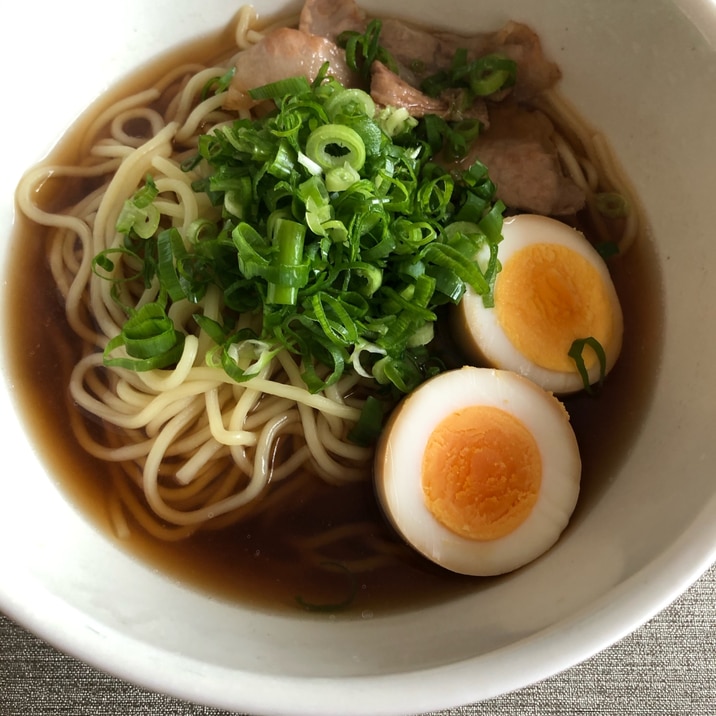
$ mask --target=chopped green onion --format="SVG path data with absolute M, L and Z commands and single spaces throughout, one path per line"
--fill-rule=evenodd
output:
M 151 278 L 146 274 L 153 273 L 154 268 L 151 259 L 144 258 L 144 262 L 140 254 L 125 246 L 106 249 L 93 257 L 92 270 L 98 276 L 111 282 L 116 285 L 129 283 L 141 279 L 146 287 L 150 284 Z M 120 277 L 114 275 L 115 263 L 110 257 L 115 255 L 127 258 L 129 262 L 138 267 L 128 275 Z
M 322 172 L 322 169 L 320 165 L 309 158 L 303 152 L 299 151 L 297 157 L 298 163 L 308 170 L 309 173 L 314 176 L 320 176 Z
M 159 225 L 160 219 L 160 212 L 153 203 L 158 193 L 157 188 L 151 176 L 148 176 L 143 187 L 136 191 L 132 198 L 125 201 L 116 223 L 116 228 L 119 233 L 126 234 L 132 232 L 142 239 L 148 239 L 154 235 Z
M 221 345 L 226 341 L 227 337 L 226 329 L 216 321 L 202 314 L 196 314 L 193 316 L 201 330 L 205 332 L 216 344 Z
M 110 259 L 107 253 L 100 253 L 94 257 L 93 262 L 93 270 L 97 275 L 101 275 L 97 269 L 101 269 L 109 274 L 114 270 L 115 266 L 114 262 Z
M 359 419 L 347 436 L 350 441 L 362 446 L 369 446 L 375 443 L 379 435 L 382 428 L 384 415 L 384 408 L 382 403 L 378 399 L 373 396 L 369 396 L 363 405 Z
M 421 85 L 421 90 L 432 97 L 437 97 L 446 89 L 463 88 L 469 91 L 472 96 L 465 97 L 465 102 L 469 105 L 475 97 L 484 97 L 514 85 L 516 78 L 517 66 L 514 61 L 496 53 L 485 55 L 468 63 L 466 48 L 457 48 L 450 69 L 441 71 L 424 79 Z
M 371 96 L 366 92 L 357 88 L 351 88 L 336 92 L 329 98 L 325 104 L 325 110 L 331 122 L 334 122 L 342 118 L 349 117 L 365 116 L 371 119 L 374 117 L 376 110 L 375 104 Z
M 401 393 L 408 393 L 423 381 L 427 376 L 423 374 L 415 364 L 411 362 L 398 360 L 388 355 L 376 362 L 373 370 L 373 374 L 376 380 L 380 384 L 388 385 L 393 384 Z
M 210 96 L 220 94 L 226 91 L 231 83 L 235 74 L 236 66 L 234 64 L 224 75 L 215 77 L 209 80 L 204 86 L 201 95 L 203 101 Z
M 418 125 L 418 120 L 411 116 L 407 108 L 403 107 L 398 108 L 389 106 L 381 110 L 377 118 L 378 124 L 388 137 L 393 138 L 410 131 Z
M 361 294 L 367 296 L 373 296 L 383 283 L 383 270 L 377 266 L 366 262 L 357 262 L 349 265 L 352 276 L 359 278 L 359 285 L 356 290 Z
M 270 272 L 271 278 L 268 282 L 266 302 L 270 304 L 277 304 L 296 305 L 298 289 L 305 285 L 308 279 L 307 266 L 302 262 L 304 241 L 306 229 L 304 225 L 288 219 L 278 218 L 274 223 L 272 241 L 276 249 L 274 263 Z
M 329 192 L 337 192 L 346 190 L 356 182 L 360 180 L 360 175 L 357 170 L 352 167 L 348 162 L 344 162 L 343 166 L 339 166 L 329 169 L 326 174 L 326 187 Z
M 600 342 L 595 338 L 591 336 L 573 341 L 568 354 L 574 361 L 583 383 L 585 391 L 590 394 L 594 394 L 595 390 L 590 381 L 583 355 L 584 349 L 588 346 L 593 350 L 596 355 L 599 362 L 600 370 L 599 378 L 597 382 L 598 387 L 602 386 L 606 373 L 606 354 Z
M 626 198 L 621 194 L 614 192 L 602 192 L 595 195 L 597 211 L 604 216 L 611 219 L 622 219 L 627 217 L 629 213 L 629 204 Z
M 478 136 L 482 125 L 478 120 L 467 120 L 451 123 L 436 115 L 430 114 L 424 118 L 426 139 L 435 152 L 442 150 L 447 161 L 454 161 L 465 156 L 473 140 Z
M 362 169 L 366 156 L 365 145 L 358 133 L 349 127 L 336 124 L 326 124 L 314 130 L 308 137 L 306 144 L 306 155 L 325 170 L 329 170 L 347 164 L 356 171 Z
M 151 175 L 147 175 L 144 186 L 136 191 L 131 200 L 132 203 L 136 208 L 141 209 L 148 207 L 158 195 L 158 190 L 154 181 Z
M 619 254 L 620 252 L 619 244 L 612 241 L 603 241 L 596 244 L 595 248 L 599 254 L 605 261 Z
M 302 76 L 297 76 L 266 84 L 249 90 L 249 94 L 251 98 L 257 101 L 283 98 L 289 95 L 294 95 L 304 93 L 310 90 L 310 86 L 308 80 Z
M 184 335 L 174 329 L 168 309 L 174 304 L 199 303 L 209 289 L 221 300 L 218 317 L 190 308 L 198 327 L 215 344 L 204 357 L 209 365 L 222 368 L 233 379 L 241 382 L 262 369 L 280 349 L 300 357 L 304 384 L 313 393 L 337 382 L 347 369 L 386 385 L 389 400 L 442 369 L 429 353 L 439 306 L 458 302 L 470 284 L 488 305 L 499 266 L 497 255 L 504 205 L 495 200 L 495 188 L 484 165 L 475 162 L 467 171 L 451 173 L 432 159 L 450 136 L 469 140 L 479 128 L 476 124 L 447 125 L 441 120 L 416 120 L 391 108 L 377 112 L 365 92 L 346 89 L 324 69 L 312 84 L 302 79 L 258 88 L 254 96 L 275 100 L 275 108 L 258 119 L 237 119 L 199 137 L 196 154 L 183 168 L 197 171 L 192 186 L 213 208 L 187 228 L 151 226 L 158 191 L 150 176 L 130 200 L 123 221 L 124 245 L 96 255 L 91 269 L 114 283 L 110 293 L 121 306 L 135 292 L 120 289 L 131 280 L 158 291 L 157 303 L 146 312 L 124 306 L 129 317 L 120 336 L 111 341 L 105 356 L 107 364 L 139 370 L 170 366 L 181 357 Z M 357 55 L 380 55 L 377 24 L 367 34 L 350 40 Z M 255 333 L 236 329 L 241 314 L 251 314 L 261 321 Z M 185 305 L 175 312 L 185 316 Z
M 104 365 L 130 369 L 136 371 L 143 371 L 167 367 L 176 363 L 183 353 L 184 335 L 175 330 L 173 322 L 168 317 L 163 307 L 156 303 L 149 303 L 140 308 L 127 320 L 119 334 L 106 345 L 104 352 Z M 119 347 L 125 347 L 128 358 L 110 356 Z
M 434 323 L 430 321 L 426 321 L 415 330 L 409 337 L 406 344 L 410 348 L 426 345 L 431 342 L 434 337 Z
M 227 374 L 238 382 L 243 382 L 260 373 L 270 362 L 281 349 L 281 347 L 271 347 L 268 343 L 256 339 L 247 331 L 238 334 L 226 342 L 223 346 L 223 351 L 221 357 L 221 364 Z
M 164 289 L 173 301 L 177 301 L 186 297 L 176 269 L 176 260 L 187 255 L 178 229 L 171 229 L 162 232 L 157 238 L 158 265 L 157 270 Z
M 329 340 L 339 346 L 356 343 L 358 338 L 356 325 L 339 300 L 324 292 L 318 292 L 311 297 L 308 307 L 311 314 L 319 324 L 325 335 Z
M 489 289 L 488 282 L 476 263 L 472 261 L 465 261 L 464 255 L 456 249 L 446 244 L 433 243 L 427 246 L 426 257 L 434 264 L 450 270 L 465 283 L 470 285 L 478 294 L 485 294 Z
M 232 238 L 237 250 L 237 256 L 239 268 L 244 277 L 248 279 L 256 277 L 266 278 L 270 262 L 267 257 L 269 246 L 268 240 L 246 222 L 240 222 L 232 232 Z
M 337 44 L 346 49 L 346 61 L 350 69 L 359 72 L 365 79 L 369 77 L 371 64 L 376 60 L 380 61 L 393 71 L 397 73 L 398 67 L 392 55 L 380 44 L 379 39 L 383 23 L 378 19 L 373 19 L 369 23 L 364 34 L 350 30 L 340 33 L 337 39 Z
M 516 62 L 496 54 L 492 54 L 483 57 L 470 64 L 466 73 L 470 89 L 478 96 L 487 96 L 513 84 L 516 76 Z

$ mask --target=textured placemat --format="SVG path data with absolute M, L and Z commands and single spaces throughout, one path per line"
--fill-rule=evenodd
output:
M 559 675 L 514 693 L 476 705 L 440 712 L 441 716 L 647 716 L 716 716 L 716 570 L 715 566 L 676 602 L 636 632 L 595 657 Z M 192 705 L 164 696 L 150 693 L 117 680 L 56 651 L 0 615 L 0 716 L 228 716 L 228 712 Z

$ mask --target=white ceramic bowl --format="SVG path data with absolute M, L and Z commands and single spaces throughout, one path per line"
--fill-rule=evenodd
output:
M 427 24 L 454 28 L 495 27 L 510 17 L 532 24 L 564 71 L 563 90 L 584 115 L 607 134 L 644 204 L 652 228 L 655 257 L 663 278 L 661 335 L 643 349 L 645 356 L 655 351 L 660 362 L 645 398 L 631 409 L 640 421 L 606 483 L 586 491 L 568 535 L 540 562 L 464 597 L 417 611 L 347 620 L 265 613 L 210 598 L 176 583 L 119 550 L 79 513 L 53 481 L 41 449 L 16 413 L 16 389 L 9 380 L 3 350 L 0 407 L 4 464 L 0 479 L 0 609 L 59 648 L 127 680 L 200 703 L 259 714 L 392 714 L 427 711 L 481 700 L 536 681 L 589 657 L 645 622 L 693 582 L 716 559 L 716 441 L 714 437 L 716 382 L 716 304 L 713 300 L 716 210 L 713 194 L 716 183 L 716 5 L 706 0 L 513 0 L 476 2 L 416 0 L 366 0 L 365 7 L 419 18 Z M 2 45 L 3 91 L 0 214 L 3 277 L 10 245 L 13 189 L 23 170 L 42 157 L 81 110 L 119 78 L 160 51 L 227 22 L 237 7 L 236 0 L 161 0 L 153 3 L 131 0 L 112 6 L 85 0 L 45 3 L 29 0 L 0 8 L 5 35 Z M 261 14 L 286 7 L 284 0 L 257 1 Z M 2 292 L 3 307 L 13 298 Z

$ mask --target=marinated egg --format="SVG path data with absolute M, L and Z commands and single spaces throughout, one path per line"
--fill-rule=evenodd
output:
M 591 386 L 612 369 L 621 349 L 623 328 L 622 313 L 618 297 L 605 262 L 583 234 L 562 222 L 543 216 L 525 214 L 506 219 L 503 225 L 503 240 L 499 245 L 498 256 L 502 265 L 494 286 L 494 307 L 485 307 L 482 297 L 469 289 L 455 310 L 455 337 L 470 359 L 480 365 L 512 370 L 524 375 L 548 390 L 561 394 L 576 392 L 584 387 L 585 383 L 570 352 L 574 340 L 582 346 L 579 352 Z M 603 350 L 604 365 L 600 364 L 599 347 Z
M 389 521 L 406 542 L 429 559 L 447 569 L 464 574 L 486 576 L 512 571 L 539 557 L 556 542 L 568 523 L 580 492 L 581 462 L 577 442 L 563 404 L 550 393 L 515 372 L 486 368 L 466 367 L 441 374 L 423 383 L 397 406 L 382 434 L 376 454 L 375 471 L 376 494 Z

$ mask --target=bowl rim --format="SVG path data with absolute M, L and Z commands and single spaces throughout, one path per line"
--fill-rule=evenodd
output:
M 713 533 L 716 522 L 716 499 L 715 495 L 670 548 L 584 609 L 557 624 L 489 654 L 454 663 L 411 673 L 395 673 L 372 677 L 325 678 L 281 677 L 213 668 L 210 674 L 199 662 L 148 646 L 91 619 L 41 586 L 10 571 L 0 583 L 0 608 L 8 617 L 59 650 L 116 677 L 158 693 L 164 693 L 190 702 L 231 710 L 246 710 L 254 714 L 333 715 L 339 702 L 345 713 L 385 716 L 455 707 L 501 695 L 551 676 L 589 658 L 628 635 L 674 601 L 716 562 L 716 540 Z M 676 7 L 687 8 L 716 32 L 716 6 L 707 0 L 674 0 Z
M 458 707 L 487 700 L 524 688 L 569 669 L 610 647 L 653 618 L 693 585 L 716 561 L 716 543 L 704 528 L 716 523 L 716 497 L 710 501 L 671 547 L 597 600 L 564 620 L 489 653 L 454 663 L 409 672 L 355 677 L 326 677 L 276 676 L 216 667 L 207 670 L 199 661 L 151 646 L 106 627 L 40 587 L 27 594 L 11 593 L 0 583 L 0 605 L 7 616 L 61 652 L 130 684 L 199 705 L 266 716 L 334 716 L 337 708 L 350 716 L 395 716 Z

